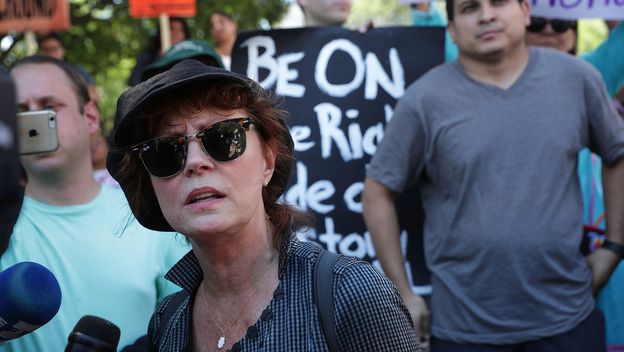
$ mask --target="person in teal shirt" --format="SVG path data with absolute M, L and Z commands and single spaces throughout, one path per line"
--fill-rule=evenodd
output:
M 447 20 L 437 8 L 434 4 L 428 2 L 411 4 L 411 12 L 414 26 L 433 27 L 447 27 Z M 451 61 L 457 58 L 459 54 L 457 46 L 453 42 L 448 32 L 445 32 L 445 61 Z
M 53 58 L 44 56 L 32 56 L 19 61 L 10 73 L 15 83 L 18 107 L 22 111 L 51 109 L 56 112 L 60 147 L 55 151 L 42 154 L 22 156 L 21 162 L 26 174 L 25 198 L 6 251 L 0 259 L 0 271 L 20 262 L 31 261 L 43 265 L 53 273 L 60 285 L 62 296 L 61 307 L 52 320 L 33 332 L 0 345 L 1 352 L 44 351 L 63 351 L 67 343 L 67 337 L 83 315 L 96 315 L 117 325 L 121 329 L 120 348 L 133 343 L 147 332 L 149 320 L 159 300 L 181 289 L 164 279 L 164 275 L 172 265 L 191 249 L 186 242 L 171 235 L 147 230 L 134 221 L 127 202 L 121 190 L 98 184 L 94 178 L 89 145 L 89 134 L 99 128 L 99 115 L 96 105 L 90 98 L 86 86 L 76 70 L 68 64 Z

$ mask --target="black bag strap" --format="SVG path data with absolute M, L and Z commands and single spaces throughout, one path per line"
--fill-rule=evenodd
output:
M 162 314 L 162 316 L 160 320 L 160 324 L 158 334 L 159 337 L 163 337 L 167 326 L 173 315 L 177 310 L 178 308 L 187 297 L 189 297 L 189 292 L 183 289 L 174 294 L 174 295 Z
M 324 250 L 323 249 L 317 258 L 314 269 L 313 278 L 314 302 L 319 312 L 319 316 L 322 330 L 324 336 L 328 347 L 331 352 L 339 352 L 336 332 L 336 326 L 334 316 L 335 308 L 333 290 L 333 281 L 334 277 L 333 268 L 339 256 L 338 254 Z

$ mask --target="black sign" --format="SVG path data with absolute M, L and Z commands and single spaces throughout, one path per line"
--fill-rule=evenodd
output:
M 340 28 L 327 27 L 248 32 L 239 34 L 233 53 L 232 70 L 245 74 L 285 98 L 284 107 L 291 115 L 289 125 L 295 144 L 297 163 L 284 199 L 303 209 L 310 210 L 316 214 L 316 228 L 298 235 L 303 239 L 317 242 L 332 251 L 365 259 L 379 267 L 372 243 L 363 220 L 361 198 L 366 166 L 382 138 L 385 125 L 392 117 L 395 104 L 410 84 L 434 66 L 443 62 L 444 52 L 444 30 L 440 28 L 408 27 L 380 28 L 361 33 Z M 401 237 L 402 249 L 407 255 L 408 274 L 418 293 L 426 294 L 429 287 L 429 273 L 425 267 L 422 246 L 422 230 L 423 214 L 418 193 L 410 189 L 397 200 L 402 233 Z

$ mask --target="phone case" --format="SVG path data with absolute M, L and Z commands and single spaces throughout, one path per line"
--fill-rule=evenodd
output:
M 55 151 L 58 147 L 58 136 L 56 114 L 53 110 L 41 110 L 39 111 L 33 111 L 18 113 L 17 117 L 19 148 L 19 153 L 22 155 L 44 153 Z

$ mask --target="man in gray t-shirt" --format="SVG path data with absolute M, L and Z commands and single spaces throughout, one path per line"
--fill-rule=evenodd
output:
M 567 55 L 544 49 L 528 49 L 524 41 L 525 29 L 530 17 L 530 7 L 524 0 L 449 0 L 449 31 L 460 50 L 459 59 L 433 69 L 410 87 L 397 105 L 382 142 L 368 169 L 363 196 L 364 214 L 377 253 L 385 272 L 397 286 L 412 315 L 417 331 L 426 344 L 429 336 L 429 312 L 423 299 L 411 292 L 404 269 L 393 197 L 410 185 L 419 184 L 426 215 L 425 244 L 426 263 L 432 272 L 431 329 L 433 351 L 604 351 L 604 332 L 591 295 L 605 283 L 624 252 L 624 125 L 612 107 L 599 74 L 587 64 Z M 605 189 L 609 241 L 586 259 L 579 252 L 582 227 L 582 203 L 576 169 L 577 152 L 587 146 L 605 160 Z

